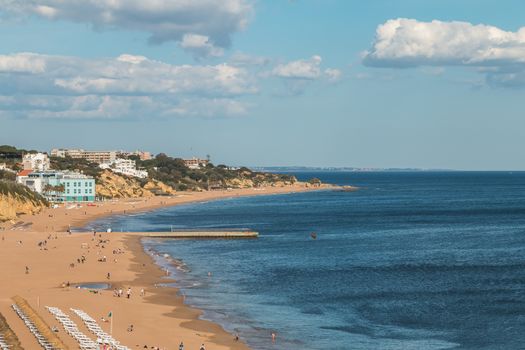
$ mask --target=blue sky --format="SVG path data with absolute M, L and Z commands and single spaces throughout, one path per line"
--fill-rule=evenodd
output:
M 521 1 L 443 0 L 354 1 L 346 0 L 223 0 L 93 1 L 0 1 L 0 29 L 3 35 L 0 50 L 0 143 L 45 150 L 55 147 L 82 147 L 88 149 L 143 149 L 182 157 L 210 155 L 215 163 L 262 166 L 278 165 L 445 168 L 476 170 L 524 170 L 525 122 L 522 111 L 525 82 L 525 34 L 523 14 L 525 6 Z

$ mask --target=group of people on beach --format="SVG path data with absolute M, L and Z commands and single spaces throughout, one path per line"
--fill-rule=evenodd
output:
M 113 292 L 113 296 L 116 297 L 122 297 L 124 294 L 124 292 L 122 288 L 117 289 L 115 288 Z M 132 291 L 131 287 L 129 287 L 126 292 L 126 296 L 128 300 L 129 299 L 131 298 Z
M 122 288 L 117 289 L 116 287 L 113 292 L 113 296 L 116 297 L 122 297 L 124 294 L 124 292 Z M 133 288 L 129 287 L 128 288 L 126 291 L 126 298 L 129 299 L 131 298 L 132 293 L 132 289 Z M 144 288 L 141 288 L 140 292 L 140 296 L 144 297 L 146 294 L 146 293 Z
M 38 242 L 38 246 L 40 250 L 47 250 L 47 240 L 42 241 Z

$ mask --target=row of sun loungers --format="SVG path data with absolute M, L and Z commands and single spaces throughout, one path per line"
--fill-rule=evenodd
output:
M 81 350 L 99 350 L 104 344 L 108 345 L 115 350 L 130 350 L 129 348 L 121 344 L 101 328 L 95 320 L 82 310 L 70 308 L 78 316 L 79 316 L 88 329 L 97 337 L 96 341 L 93 340 L 79 330 L 75 322 L 59 308 L 46 306 L 46 308 L 61 324 L 66 332 L 74 338 L 78 343 Z M 25 300 L 19 297 L 14 297 L 15 303 L 11 306 L 16 313 L 20 317 L 41 346 L 46 350 L 65 350 L 67 348 L 57 337 L 52 331 L 27 303 Z M 0 332 L 0 350 L 15 350 L 6 340 Z
M 88 337 L 78 329 L 77 325 L 64 313 L 59 308 L 46 306 L 49 312 L 61 323 L 63 327 L 69 335 L 76 339 L 79 344 L 81 350 L 98 350 L 99 348 L 98 344 Z
M 0 335 L 0 350 L 10 350 L 10 348 L 11 346 L 7 344 L 7 343 L 3 337 L 4 336 Z
M 44 349 L 49 350 L 58 350 L 60 349 L 56 348 L 42 335 L 33 322 L 16 304 L 13 304 L 12 307 L 17 314 L 24 322 L 31 332 L 36 338 L 39 343 Z
M 22 319 L 44 349 L 49 350 L 67 350 L 68 348 L 56 334 L 41 317 L 31 306 L 25 299 L 19 296 L 11 297 L 14 302 L 13 308 L 15 311 Z
M 14 332 L 12 331 L 3 315 L 0 312 L 0 350 L 23 350 L 20 344 L 19 340 Z
M 102 344 L 108 344 L 112 346 L 116 350 L 131 350 L 127 347 L 122 345 L 117 341 L 110 335 L 103 331 L 96 321 L 83 311 L 78 309 L 70 308 L 74 313 L 80 317 L 88 329 L 97 336 L 97 343 Z

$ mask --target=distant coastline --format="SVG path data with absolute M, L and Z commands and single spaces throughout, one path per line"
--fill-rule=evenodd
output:
M 318 167 L 296 166 L 270 166 L 264 167 L 258 166 L 254 166 L 249 168 L 257 171 L 277 173 L 284 172 L 284 173 L 303 172 L 455 172 L 460 170 L 448 169 L 435 169 L 413 168 L 370 168 L 348 167 Z

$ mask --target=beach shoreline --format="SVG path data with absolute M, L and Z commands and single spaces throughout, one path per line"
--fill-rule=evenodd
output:
M 119 319 L 133 321 L 136 330 L 148 330 L 148 332 L 133 332 L 134 345 L 126 341 L 131 336 L 119 330 L 121 343 L 130 346 L 143 344 L 148 345 L 154 342 L 167 349 L 178 347 L 178 343 L 170 335 L 173 329 L 178 329 L 187 348 L 198 348 L 201 343 L 212 344 L 214 349 L 249 349 L 242 338 L 238 341 L 218 324 L 201 319 L 202 311 L 185 304 L 176 287 L 161 287 L 164 283 L 176 282 L 166 278 L 165 272 L 145 250 L 139 233 L 128 234 L 124 232 L 97 232 L 96 236 L 90 232 L 69 234 L 68 230 L 74 227 L 83 227 L 88 223 L 107 216 L 150 211 L 164 207 L 222 199 L 248 196 L 285 194 L 317 190 L 329 190 L 337 187 L 327 186 L 316 188 L 301 186 L 288 186 L 261 190 L 253 189 L 191 193 L 182 193 L 178 196 L 166 197 L 135 198 L 97 203 L 97 206 L 63 206 L 55 209 L 49 208 L 38 214 L 21 217 L 19 221 L 4 225 L 3 240 L 0 246 L 0 265 L 7 266 L 15 281 L 19 278 L 14 271 L 23 271 L 22 265 L 38 266 L 39 280 L 30 285 L 16 282 L 9 286 L 0 287 L 0 312 L 16 325 L 8 309 L 12 295 L 21 295 L 34 304 L 34 293 L 53 301 L 55 306 L 62 306 L 66 309 L 84 304 L 85 290 L 68 289 L 68 298 L 64 298 L 64 288 L 57 287 L 66 281 L 73 285 L 90 282 L 110 282 L 113 288 L 132 288 L 134 295 L 144 288 L 148 296 L 137 298 L 133 309 L 122 308 L 121 298 L 114 298 L 111 291 L 96 293 L 103 298 L 97 307 L 84 306 L 87 312 L 102 315 L 107 312 L 100 308 L 112 309 L 119 306 Z M 37 244 L 50 236 L 56 245 L 45 253 L 46 258 L 31 255 L 37 249 Z M 101 266 L 108 263 L 98 263 L 101 256 L 108 261 L 115 260 L 111 267 L 111 280 L 106 280 L 106 272 L 100 271 Z M 87 263 L 71 269 L 68 264 L 80 255 L 87 255 Z M 94 251 L 93 246 L 87 254 L 80 247 L 93 244 L 98 241 L 108 241 Z M 2 254 L 7 246 L 15 247 L 21 254 Z M 78 268 L 84 270 L 80 278 L 72 272 Z M 15 332 L 24 334 L 23 326 L 13 327 Z M 33 305 L 42 316 L 48 316 L 44 310 Z M 22 343 L 32 341 L 27 337 L 21 336 Z M 118 255 L 110 254 L 116 251 L 126 252 Z M 153 329 L 150 324 L 163 324 Z M 19 270 L 11 268 L 19 264 Z M 42 278 L 48 275 L 54 278 Z M 53 319 L 47 320 L 53 325 Z
M 11 230 L 52 232 L 59 231 L 66 231 L 71 228 L 82 228 L 88 223 L 104 217 L 150 211 L 182 204 L 199 203 L 223 199 L 265 195 L 289 194 L 303 192 L 329 190 L 340 188 L 332 185 L 323 185 L 319 187 L 312 187 L 301 184 L 280 187 L 251 188 L 197 192 L 181 192 L 173 196 L 142 197 L 118 199 L 99 202 L 95 202 L 94 206 L 90 206 L 85 203 L 73 204 L 64 204 L 56 208 L 46 208 L 39 213 L 31 215 L 21 215 L 18 220 L 9 222 L 0 223 L 0 227 L 7 231 Z

